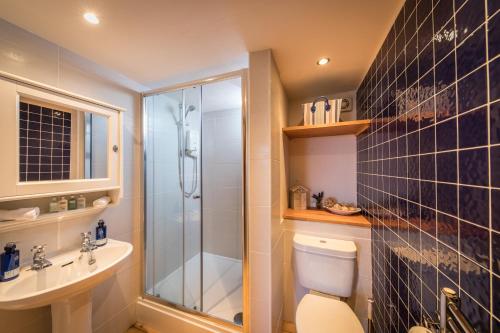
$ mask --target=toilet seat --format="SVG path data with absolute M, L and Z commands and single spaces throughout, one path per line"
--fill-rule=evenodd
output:
M 309 294 L 303 297 L 298 306 L 296 314 L 296 327 L 298 333 L 363 333 L 364 331 L 358 319 L 350 307 L 344 302 L 330 298 Z

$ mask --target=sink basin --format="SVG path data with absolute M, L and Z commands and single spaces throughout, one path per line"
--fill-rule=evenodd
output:
M 11 281 L 0 283 L 0 309 L 10 310 L 34 308 L 52 304 L 52 332 L 91 332 L 91 290 L 96 286 L 112 275 L 120 268 L 120 264 L 131 254 L 133 246 L 128 243 L 109 239 L 107 244 L 94 250 L 96 262 L 89 266 L 86 252 L 81 254 L 79 248 L 48 259 L 52 262 L 52 266 L 39 271 L 34 271 L 26 267 L 22 269 L 19 277 Z

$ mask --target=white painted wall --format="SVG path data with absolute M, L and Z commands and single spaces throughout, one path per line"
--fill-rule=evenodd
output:
M 371 237 L 370 228 L 366 228 L 351 226 L 314 222 L 285 220 L 284 227 L 285 231 L 284 242 L 285 254 L 284 263 L 284 286 L 285 290 L 284 307 L 284 321 L 295 323 L 295 315 L 297 306 L 302 298 L 309 291 L 300 285 L 296 278 L 293 247 L 293 237 L 296 232 L 315 236 L 354 241 L 357 249 L 357 261 L 354 290 L 352 295 L 348 302 L 360 320 L 366 331 L 367 323 L 367 300 L 371 295 L 372 278 L 371 277 Z M 336 277 L 331 276 L 332 284 Z
M 122 333 L 129 326 L 135 322 L 135 303 L 140 291 L 140 230 L 142 197 L 141 192 L 141 147 L 140 124 L 140 95 L 116 83 L 104 79 L 98 76 L 86 66 L 96 69 L 98 66 L 20 28 L 0 19 L 0 70 L 21 76 L 125 108 L 123 130 L 124 176 L 123 193 L 124 197 L 119 206 L 108 209 L 99 216 L 80 219 L 15 232 L 0 234 L 0 242 L 2 246 L 8 241 L 18 241 L 23 262 L 30 261 L 29 248 L 36 244 L 47 244 L 49 257 L 56 252 L 80 246 L 80 232 L 94 230 L 97 218 L 103 218 L 107 222 L 109 237 L 130 242 L 134 245 L 134 252 L 120 271 L 93 291 L 93 324 L 94 332 L 103 333 L 116 332 Z M 22 311 L 0 311 L 1 332 L 16 333 L 43 333 L 51 331 L 50 307 Z
M 289 168 L 288 179 L 290 187 L 297 184 L 304 185 L 310 189 L 313 194 L 324 190 L 325 197 L 333 197 L 342 202 L 357 203 L 356 186 L 356 137 L 353 135 L 343 135 L 345 136 L 307 138 L 290 140 L 288 150 Z

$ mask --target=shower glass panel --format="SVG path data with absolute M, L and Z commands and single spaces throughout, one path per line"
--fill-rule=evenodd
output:
M 145 294 L 174 305 L 200 312 L 227 321 L 241 324 L 242 303 L 243 215 L 243 126 L 241 78 L 234 78 L 173 91 L 149 95 L 144 98 L 145 178 L 146 245 Z

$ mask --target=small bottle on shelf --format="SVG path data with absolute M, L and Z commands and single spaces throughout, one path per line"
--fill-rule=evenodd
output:
M 50 213 L 54 213 L 59 211 L 59 202 L 57 198 L 58 197 L 53 197 L 49 205 L 49 211 Z
M 68 210 L 73 210 L 77 209 L 77 201 L 75 197 L 73 196 L 72 195 L 68 201 Z
M 82 195 L 80 194 L 77 200 L 77 209 L 81 209 L 86 208 L 86 198 Z
M 59 211 L 67 211 L 68 209 L 68 200 L 64 198 L 66 197 L 61 197 L 61 199 L 59 201 Z

